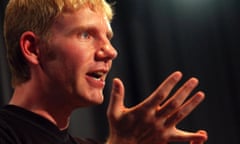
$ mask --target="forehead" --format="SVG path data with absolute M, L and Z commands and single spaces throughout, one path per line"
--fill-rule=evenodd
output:
M 103 11 L 101 12 L 105 13 L 109 20 L 112 20 L 113 16 L 113 11 L 111 5 L 104 0 L 64 0 L 64 6 L 63 4 L 61 8 L 60 8 L 62 12 L 65 11 L 73 11 L 78 10 L 78 9 L 83 7 L 87 7 L 93 10 L 94 11 Z
M 87 7 L 83 7 L 79 9 L 78 10 L 69 12 L 65 12 L 61 14 L 57 17 L 55 23 L 54 21 L 53 27 L 57 28 L 59 30 L 70 30 L 76 27 L 94 27 L 109 31 L 111 31 L 111 29 L 110 22 L 105 13 L 104 13 L 100 11 L 94 11 L 91 9 Z

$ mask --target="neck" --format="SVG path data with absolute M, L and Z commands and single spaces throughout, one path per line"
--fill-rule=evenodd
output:
M 69 121 L 71 113 L 74 109 L 67 106 L 65 101 L 61 101 L 60 99 L 56 99 L 53 95 L 45 94 L 38 90 L 31 89 L 28 84 L 23 84 L 21 85 L 16 87 L 14 91 L 14 93 L 11 100 L 9 104 L 15 105 L 23 108 L 41 116 L 45 118 L 54 124 L 61 130 L 66 129 L 69 125 Z

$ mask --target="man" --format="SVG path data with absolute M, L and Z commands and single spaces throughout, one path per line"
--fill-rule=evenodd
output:
M 111 44 L 110 41 L 113 35 L 110 25 L 111 20 L 113 16 L 111 6 L 103 0 L 10 0 L 6 10 L 4 26 L 4 34 L 6 42 L 8 58 L 12 74 L 12 83 L 14 88 L 14 92 L 9 104 L 0 110 L 0 140 L 1 144 L 70 144 L 81 143 L 79 144 L 98 143 L 93 140 L 89 140 L 74 138 L 68 134 L 67 130 L 71 113 L 77 108 L 86 107 L 103 103 L 103 91 L 106 77 L 112 65 L 112 61 L 118 54 Z M 169 94 L 182 76 L 181 72 L 176 72 L 171 75 L 145 100 L 137 106 L 130 108 L 126 108 L 123 103 L 124 95 L 124 87 L 120 79 L 116 78 L 113 81 L 113 85 L 110 102 L 107 113 L 110 126 L 110 133 L 106 143 L 111 144 L 166 144 L 173 141 L 187 141 L 193 144 L 201 144 L 207 139 L 207 135 L 205 131 L 200 131 L 195 133 L 182 131 L 176 128 L 176 125 L 194 109 L 204 98 L 204 92 L 198 92 L 185 102 L 185 100 L 192 91 L 198 85 L 198 80 L 194 78 L 189 79 L 172 97 L 166 100 Z

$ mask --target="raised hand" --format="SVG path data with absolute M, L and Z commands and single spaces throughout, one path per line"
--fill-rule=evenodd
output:
M 168 98 L 170 93 L 176 84 L 180 81 L 182 76 L 181 72 L 175 72 L 168 77 L 151 95 L 142 102 L 134 107 L 128 108 L 124 106 L 124 86 L 120 79 L 113 79 L 113 86 L 109 105 L 107 113 L 110 127 L 110 135 L 108 141 L 109 144 L 166 144 L 169 142 L 176 142 L 187 141 L 191 144 L 203 144 L 207 139 L 207 133 L 204 131 L 200 131 L 195 133 L 191 132 L 184 131 L 176 128 L 176 125 L 180 122 L 195 109 L 198 105 L 205 97 L 203 92 L 199 91 L 186 101 L 186 99 L 198 84 L 198 80 L 195 78 L 191 78 L 186 82 L 174 93 L 172 97 Z

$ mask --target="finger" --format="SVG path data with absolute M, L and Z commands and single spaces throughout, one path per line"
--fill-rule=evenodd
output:
M 166 99 L 173 88 L 180 80 L 182 77 L 182 73 L 178 71 L 172 74 L 167 78 L 165 80 L 149 97 L 142 103 L 144 105 L 142 107 L 150 109 L 152 108 L 155 109 L 157 107 Z
M 204 141 L 191 141 L 190 144 L 204 144 Z
M 165 124 L 165 126 L 170 127 L 170 126 L 174 126 L 181 121 L 188 115 L 203 101 L 205 97 L 205 95 L 202 91 L 198 92 L 192 97 L 176 111 L 168 118 Z
M 206 141 L 208 137 L 207 131 L 203 130 L 199 130 L 196 132 L 206 136 Z
M 207 132 L 203 130 L 199 130 L 198 133 L 205 135 L 206 139 L 201 141 L 191 141 L 190 144 L 204 144 L 204 143 L 207 139 Z
M 179 130 L 178 129 L 176 130 L 174 135 L 170 137 L 170 141 L 173 142 L 188 142 L 186 141 L 191 142 L 205 142 L 208 138 L 206 131 L 202 130 L 201 130 L 197 132 L 190 132 Z
M 165 103 L 159 110 L 160 111 L 155 114 L 159 117 L 165 117 L 174 111 L 180 106 L 182 105 L 185 100 L 196 86 L 198 85 L 198 80 L 196 78 L 192 78 L 190 79 L 178 90 L 177 91 L 174 95 L 175 96 L 173 96 L 166 102 Z
M 108 114 L 109 118 L 112 118 L 117 119 L 117 117 L 119 117 L 121 113 L 121 111 L 124 107 L 123 100 L 124 102 L 124 86 L 121 80 L 117 78 L 116 77 L 113 81 L 111 95 L 108 108 L 107 111 L 107 116 Z

